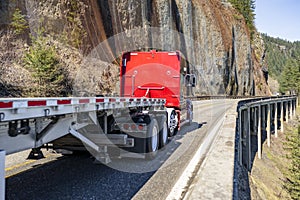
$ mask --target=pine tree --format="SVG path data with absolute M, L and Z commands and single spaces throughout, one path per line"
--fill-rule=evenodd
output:
M 46 37 L 39 36 L 33 40 L 33 44 L 30 48 L 28 53 L 24 56 L 25 65 L 32 73 L 37 85 L 36 87 L 32 88 L 32 96 L 42 96 L 47 97 L 56 96 L 60 96 L 64 95 L 64 86 L 65 76 L 61 66 L 60 65 L 59 59 L 56 52 L 54 47 L 50 45 Z
M 288 60 L 286 65 L 281 76 L 281 82 L 280 80 L 281 89 L 280 87 L 281 92 L 285 92 L 288 91 L 299 94 L 300 92 L 300 63 L 298 60 L 294 59 L 289 59 L 291 60 Z
M 12 21 L 10 25 L 13 29 L 15 34 L 20 35 L 18 34 L 22 34 L 28 27 L 28 24 L 25 18 L 25 15 L 22 15 L 22 14 L 19 8 L 17 8 L 13 14 L 12 19 Z
M 255 0 L 229 0 L 229 1 L 238 12 L 243 16 L 250 31 L 251 37 L 252 37 L 254 33 L 256 28 L 255 27 L 255 22 L 254 24 L 255 18 Z

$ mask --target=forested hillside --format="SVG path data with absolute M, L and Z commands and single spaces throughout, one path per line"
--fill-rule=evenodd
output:
M 300 84 L 300 41 L 292 42 L 278 38 L 271 37 L 266 34 L 262 34 L 266 47 L 266 58 L 269 74 L 272 77 L 277 80 L 280 84 L 280 92 L 284 93 L 290 91 L 299 93 L 300 89 L 299 90 Z

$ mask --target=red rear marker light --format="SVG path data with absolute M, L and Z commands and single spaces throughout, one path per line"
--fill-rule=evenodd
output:
M 62 105 L 71 104 L 71 100 L 57 100 L 57 104 Z
M 139 125 L 138 128 L 141 132 L 142 131 L 144 130 L 144 126 L 143 125 Z
M 46 106 L 47 102 L 46 100 L 40 100 L 42 101 L 35 100 L 37 101 L 28 101 L 28 105 L 29 107 L 42 106 Z
M 0 108 L 12 108 L 13 106 L 13 102 L 0 102 Z
M 124 130 L 128 130 L 130 126 L 128 125 L 130 124 L 124 124 L 123 126 Z
M 98 99 L 96 99 L 96 103 L 104 103 L 104 99 L 102 98 Z
M 138 127 L 134 124 L 131 125 L 131 130 L 135 131 L 137 128 Z

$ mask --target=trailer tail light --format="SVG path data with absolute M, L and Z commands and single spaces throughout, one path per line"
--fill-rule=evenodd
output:
M 122 125 L 122 127 L 123 131 L 136 132 L 142 132 L 147 130 L 147 128 L 145 124 L 140 124 L 130 123 L 126 123 Z
M 137 125 L 136 124 L 132 124 L 131 126 L 131 130 L 134 131 L 138 130 L 137 129 Z
M 124 130 L 129 130 L 130 125 L 128 124 L 124 124 L 123 126 Z
M 143 131 L 144 130 L 144 126 L 142 125 L 138 125 L 138 129 L 139 131 Z

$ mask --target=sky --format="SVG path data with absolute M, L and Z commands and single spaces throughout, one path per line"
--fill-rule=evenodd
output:
M 300 0 L 256 0 L 256 7 L 255 11 L 256 15 L 255 23 L 257 28 L 259 32 L 264 33 L 268 33 L 266 34 L 273 37 L 277 37 L 291 41 L 300 41 Z

